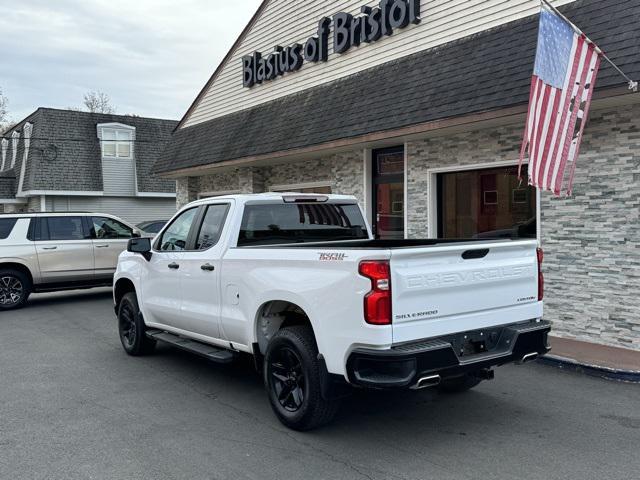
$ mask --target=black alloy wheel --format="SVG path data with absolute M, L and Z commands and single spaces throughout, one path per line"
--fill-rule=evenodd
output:
M 303 325 L 298 325 L 282 328 L 272 337 L 266 349 L 263 365 L 263 377 L 272 409 L 280 421 L 287 427 L 300 431 L 312 430 L 331 421 L 339 407 L 339 399 L 332 395 L 332 387 L 327 387 L 323 396 L 323 380 L 328 374 L 324 365 L 320 363 L 317 345 L 311 327 Z
M 128 355 L 135 356 L 145 355 L 152 352 L 156 346 L 156 341 L 146 336 L 146 327 L 139 308 L 135 292 L 128 292 L 122 298 L 118 306 L 118 328 L 120 340 L 125 351 Z
M 301 360 L 297 353 L 287 346 L 281 346 L 274 351 L 270 360 L 268 367 L 268 372 L 271 388 L 275 391 L 278 401 L 283 408 L 290 412 L 296 412 L 302 407 L 307 389 L 306 382 L 306 378 L 303 371 Z
M 9 270 L 2 270 L 0 273 L 0 309 L 5 310 L 16 309 L 22 307 L 26 302 L 31 290 L 31 285 L 28 277 L 23 273 L 19 271 Z
M 121 306 L 119 314 L 119 325 L 121 340 L 125 348 L 133 348 L 135 344 L 137 333 L 136 335 L 135 313 L 132 308 L 131 304 L 127 302 Z
M 8 306 L 18 304 L 24 293 L 24 289 L 22 283 L 18 278 L 11 276 L 4 276 L 0 278 L 0 301 L 3 305 Z

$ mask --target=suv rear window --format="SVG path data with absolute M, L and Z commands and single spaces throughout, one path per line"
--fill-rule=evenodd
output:
M 368 239 L 368 233 L 360 210 L 356 204 L 331 204 L 306 203 L 302 204 L 271 204 L 247 205 L 245 208 L 237 246 L 252 246 L 297 243 Z
M 10 235 L 13 228 L 17 222 L 17 218 L 0 218 L 0 239 L 6 239 Z

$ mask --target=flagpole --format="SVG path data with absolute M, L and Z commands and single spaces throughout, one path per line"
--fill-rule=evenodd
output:
M 576 33 L 583 36 L 592 44 L 596 47 L 596 51 L 610 64 L 628 81 L 629 85 L 629 89 L 635 92 L 639 91 L 638 90 L 638 82 L 633 80 L 628 76 L 605 54 L 594 42 L 589 39 L 585 33 L 572 22 L 553 5 L 547 0 L 540 0 L 542 4 L 548 7 L 556 14 L 569 24 L 573 28 Z

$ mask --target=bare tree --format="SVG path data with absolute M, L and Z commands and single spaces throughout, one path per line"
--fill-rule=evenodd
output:
M 8 98 L 3 95 L 1 87 L 0 89 L 0 133 L 4 132 L 7 128 L 8 116 Z
M 87 110 L 92 113 L 115 114 L 117 109 L 111 105 L 111 101 L 109 96 L 103 92 L 95 91 L 90 91 L 84 95 L 84 105 Z

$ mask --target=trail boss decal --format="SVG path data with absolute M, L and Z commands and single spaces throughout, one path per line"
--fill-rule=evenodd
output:
M 303 44 L 298 43 L 285 47 L 278 45 L 274 46 L 274 52 L 264 56 L 259 52 L 242 57 L 243 86 L 249 88 L 290 72 L 298 71 L 305 62 L 326 62 L 328 59 L 330 30 L 333 30 L 333 52 L 339 54 L 345 53 L 354 46 L 377 41 L 384 36 L 391 36 L 396 29 L 402 29 L 411 24 L 417 24 L 421 22 L 420 14 L 421 0 L 381 0 L 378 7 L 361 6 L 361 15 L 356 16 L 343 12 L 335 14 L 332 18 L 324 17 L 318 23 L 317 34 L 311 37 Z
M 326 253 L 320 252 L 319 255 L 319 261 L 344 261 L 347 256 L 346 254 L 342 253 Z

